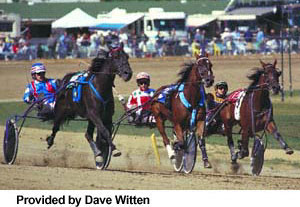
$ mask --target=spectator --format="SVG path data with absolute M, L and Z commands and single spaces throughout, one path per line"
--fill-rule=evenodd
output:
M 164 38 L 160 33 L 160 31 L 158 31 L 156 36 L 155 37 L 155 47 L 159 57 L 162 57 L 163 55 L 163 50 Z
M 259 28 L 258 27 L 258 31 L 256 37 L 256 45 L 258 52 L 264 52 L 264 44 L 265 36 L 263 31 Z
M 55 50 L 57 41 L 53 34 L 50 34 L 50 36 L 47 40 L 47 43 L 49 54 L 48 58 L 53 59 L 55 59 L 56 55 L 55 57 Z

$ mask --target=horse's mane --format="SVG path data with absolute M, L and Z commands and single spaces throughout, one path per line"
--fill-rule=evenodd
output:
M 254 72 L 246 77 L 250 80 L 252 80 L 252 84 L 251 82 L 248 88 L 249 89 L 250 89 L 256 86 L 259 80 L 260 76 L 264 73 L 264 69 L 262 68 L 253 68 L 252 71 L 254 71 Z
M 103 66 L 105 61 L 107 60 L 103 58 L 99 58 L 97 57 L 93 59 L 91 65 L 88 69 L 88 71 L 95 72 L 100 72 L 102 67 Z
M 179 84 L 187 80 L 192 69 L 194 64 L 195 63 L 191 62 L 189 63 L 185 63 L 184 62 L 183 67 L 178 74 L 179 77 L 180 75 L 180 77 L 177 82 Z

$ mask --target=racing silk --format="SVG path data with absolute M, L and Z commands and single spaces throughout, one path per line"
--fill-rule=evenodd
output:
M 130 109 L 136 106 L 140 106 L 144 105 L 138 111 L 146 110 L 150 109 L 150 104 L 145 104 L 146 102 L 150 100 L 153 96 L 155 92 L 155 90 L 153 89 L 149 89 L 146 91 L 141 91 L 140 89 L 136 89 L 138 90 L 133 91 L 130 96 L 128 100 L 127 105 L 126 105 L 128 109 Z
M 225 99 L 226 98 L 222 98 L 217 96 L 215 90 L 212 94 L 214 98 L 214 100 L 217 104 L 222 103 Z
M 31 103 L 33 101 L 37 100 L 40 95 L 43 94 L 44 96 L 45 97 L 50 97 L 45 99 L 44 105 L 45 104 L 49 104 L 53 105 L 55 101 L 55 97 L 54 95 L 57 88 L 55 79 L 47 79 L 46 81 L 42 81 L 42 82 L 35 80 L 30 82 L 26 87 L 25 92 L 23 97 L 23 101 L 27 103 Z
M 225 98 L 223 98 L 217 97 L 215 90 L 213 93 L 209 93 L 213 96 L 214 100 L 213 101 L 209 101 L 207 104 L 208 107 L 206 108 L 209 110 L 211 110 L 215 108 L 223 102 L 224 102 Z

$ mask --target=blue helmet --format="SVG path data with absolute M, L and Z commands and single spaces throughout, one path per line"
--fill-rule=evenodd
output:
M 44 64 L 40 63 L 34 63 L 31 68 L 31 74 L 39 73 L 44 72 L 46 72 L 46 66 L 45 68 Z

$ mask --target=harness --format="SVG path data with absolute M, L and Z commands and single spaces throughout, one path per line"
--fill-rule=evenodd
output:
M 95 77 L 94 73 L 87 81 L 85 80 L 86 78 L 85 76 L 81 76 L 78 80 L 69 82 L 68 85 L 69 86 L 73 84 L 73 83 L 77 83 L 78 84 L 77 88 L 76 86 L 73 86 L 73 101 L 77 103 L 79 103 L 81 99 L 82 87 L 82 85 L 87 84 L 88 84 L 90 88 L 93 93 L 93 95 L 105 105 L 107 104 L 108 100 L 106 102 L 101 95 L 96 89 L 92 82 Z
M 178 90 L 178 94 L 181 102 L 192 114 L 191 113 L 190 126 L 191 131 L 195 126 L 197 113 L 198 113 L 198 109 L 205 106 L 205 91 L 202 83 L 200 86 L 200 92 L 199 90 L 201 97 L 200 95 L 201 99 L 199 101 L 197 106 L 195 107 L 197 108 L 192 108 L 192 106 L 185 97 L 184 94 L 184 83 L 181 83 L 179 86 Z

